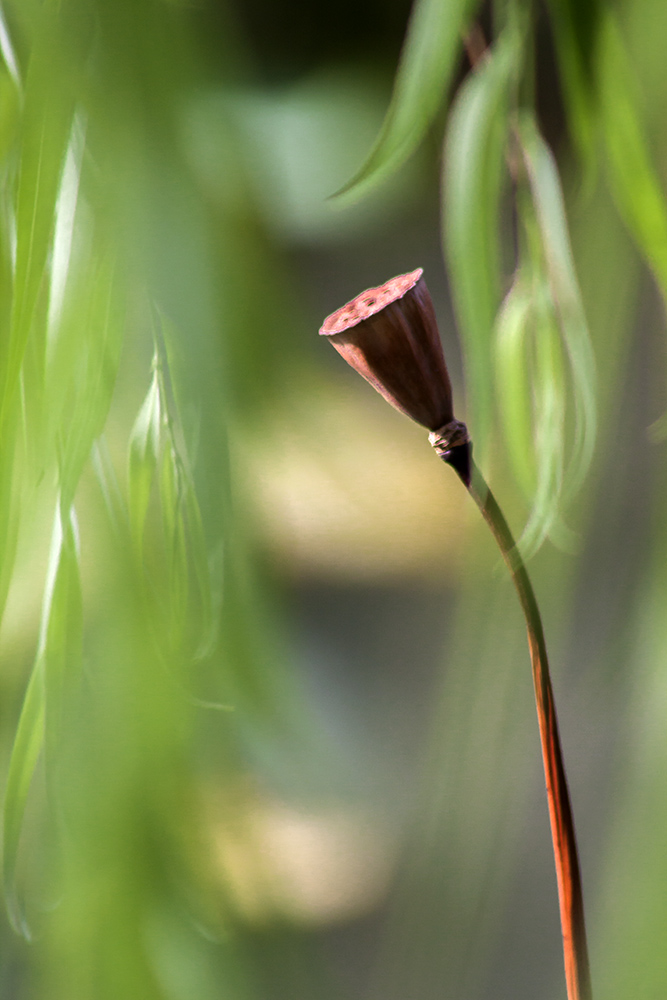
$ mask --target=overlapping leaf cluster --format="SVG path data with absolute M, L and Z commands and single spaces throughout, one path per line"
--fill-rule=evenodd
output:
M 536 106 L 533 54 L 537 24 L 546 17 L 555 46 L 569 131 L 576 145 L 584 186 L 593 186 L 601 170 L 619 210 L 664 293 L 667 234 L 665 202 L 642 129 L 636 83 L 623 42 L 618 12 L 594 0 L 581 5 L 554 0 L 545 7 L 510 2 L 494 5 L 494 36 L 485 40 L 475 22 L 479 4 L 433 4 L 420 0 L 415 4 L 390 107 L 380 135 L 364 167 L 345 190 L 347 197 L 362 193 L 411 154 L 435 122 L 467 40 L 472 63 L 453 98 L 447 121 L 443 158 L 443 234 L 445 254 L 465 357 L 468 417 L 478 452 L 487 457 L 499 443 L 498 424 L 517 482 L 530 506 L 522 542 L 532 552 L 547 537 L 567 546 L 570 535 L 562 520 L 562 509 L 581 484 L 592 459 L 596 434 L 596 368 L 572 253 L 558 162 L 543 135 Z
M 2 861 L 5 897 L 13 927 L 30 937 L 35 923 L 48 942 L 44 978 L 65 995 L 121 994 L 162 996 L 159 966 L 142 928 L 163 913 L 176 869 L 190 866 L 197 823 L 187 844 L 182 822 L 194 811 L 196 777 L 187 766 L 189 713 L 197 707 L 221 708 L 221 695 L 243 687 L 233 679 L 239 633 L 247 634 L 251 586 L 237 593 L 220 629 L 220 592 L 238 570 L 243 541 L 230 553 L 229 483 L 225 440 L 228 405 L 214 290 L 202 261 L 210 251 L 209 220 L 182 156 L 179 128 L 188 69 L 188 35 L 175 6 L 149 3 L 106 5 L 71 2 L 8 3 L 0 13 L 0 329 L 0 613 L 12 582 L 15 550 L 40 503 L 55 509 L 38 638 L 11 749 L 4 797 Z M 29 802 L 38 802 L 48 816 L 36 853 L 53 850 L 46 873 L 31 857 L 21 862 Z M 151 386 L 142 404 L 129 389 L 133 361 L 149 348 L 144 371 Z M 193 665 L 215 661 L 213 691 L 197 684 Z M 48 894 L 58 896 L 57 919 L 43 923 Z M 201 945 L 190 925 L 182 933 L 185 949 Z M 81 504 L 99 528 L 78 528 Z M 240 672 L 247 684 L 254 653 L 246 653 Z M 123 940 L 124 958 L 110 959 Z

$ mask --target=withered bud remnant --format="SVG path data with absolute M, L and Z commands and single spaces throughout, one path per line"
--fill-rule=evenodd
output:
M 451 385 L 443 353 L 432 301 L 423 277 L 423 269 L 392 278 L 381 286 L 367 290 L 327 317 L 319 333 L 327 336 L 340 355 L 375 388 L 389 403 L 431 431 L 432 443 L 442 458 L 454 467 L 465 483 L 469 484 L 469 443 L 465 426 L 454 420 Z
M 432 302 L 423 277 L 422 268 L 412 272 L 392 278 L 381 286 L 367 290 L 328 317 L 320 330 L 347 362 L 365 378 L 388 402 L 433 432 L 453 420 L 451 386 L 443 354 Z

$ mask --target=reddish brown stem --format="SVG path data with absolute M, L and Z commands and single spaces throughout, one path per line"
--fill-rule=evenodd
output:
M 526 620 L 544 768 L 558 887 L 566 980 L 568 1000 L 591 1000 L 591 987 L 580 871 L 573 819 L 563 760 L 541 616 L 531 582 L 506 520 L 496 500 L 475 464 L 471 460 L 470 475 L 462 478 L 494 536 L 513 579 Z

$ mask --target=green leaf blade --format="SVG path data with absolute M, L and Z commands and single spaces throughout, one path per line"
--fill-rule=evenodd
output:
M 152 487 L 157 468 L 161 445 L 161 434 L 162 422 L 160 390 L 157 366 L 150 387 L 137 417 L 130 437 L 128 461 L 129 511 L 134 538 L 140 550 L 146 516 Z
M 450 272 L 455 308 L 463 340 L 467 383 L 470 395 L 471 422 L 476 442 L 483 451 L 490 431 L 492 404 L 491 336 L 501 296 L 501 279 L 498 222 L 502 184 L 503 158 L 508 128 L 509 88 L 519 64 L 520 50 L 516 33 L 508 30 L 491 54 L 463 86 L 452 109 L 445 145 L 443 185 L 445 193 L 444 246 Z
M 526 113 L 521 118 L 518 133 L 522 148 L 541 237 L 549 285 L 569 363 L 574 403 L 574 442 L 567 475 L 567 491 L 570 495 L 578 489 L 591 463 L 597 430 L 596 387 L 596 369 L 590 335 L 577 279 L 570 241 L 564 200 L 557 166 L 551 151 L 539 132 L 532 116 Z
M 57 201 L 74 112 L 74 101 L 68 85 L 53 86 L 54 73 L 61 64 L 62 55 L 58 37 L 47 9 L 27 79 L 16 203 L 16 228 L 17 236 L 13 293 L 8 336 L 2 350 L 3 371 L 0 386 L 0 428 L 4 423 L 16 396 L 20 370 L 34 317 L 44 289 L 55 221 Z
M 11 753 L 3 811 L 3 840 L 2 861 L 4 892 L 7 910 L 12 925 L 17 932 L 29 939 L 31 935 L 18 894 L 16 875 L 20 839 L 28 794 L 39 755 L 44 742 L 45 700 L 43 665 L 39 657 L 34 666 L 27 688 Z
M 358 172 L 336 195 L 351 199 L 360 197 L 403 164 L 417 148 L 436 115 L 446 93 L 453 71 L 462 33 L 478 5 L 476 0 L 417 0 L 413 9 L 395 81 L 391 102 L 379 135 L 366 161 Z
M 527 360 L 529 331 L 532 320 L 532 302 L 529 289 L 525 287 L 525 283 L 518 276 L 507 296 L 498 317 L 494 340 L 494 368 L 496 375 L 496 392 L 508 456 L 520 488 L 527 498 L 531 497 L 535 486 L 532 416 L 530 404 L 531 392 Z
M 73 508 L 66 509 L 59 503 L 56 518 L 49 571 L 45 595 L 41 628 L 39 656 L 43 663 L 46 700 L 45 733 L 47 765 L 52 766 L 61 740 L 66 699 L 72 683 L 78 679 L 80 671 L 83 624 L 83 605 L 80 572 L 80 560 L 77 527 Z
M 575 0 L 549 0 L 548 8 L 553 30 L 554 43 L 561 76 L 565 105 L 570 131 L 581 160 L 588 175 L 585 179 L 589 184 L 594 180 L 597 163 L 597 107 L 594 66 L 596 49 L 602 21 L 602 4 L 597 0 L 587 0 L 586 4 Z
M 605 143 L 607 149 L 610 187 L 618 210 L 654 275 L 664 301 L 667 305 L 667 208 L 659 179 L 652 161 L 642 126 L 630 63 L 616 20 L 609 14 L 605 19 L 600 48 L 601 113 Z

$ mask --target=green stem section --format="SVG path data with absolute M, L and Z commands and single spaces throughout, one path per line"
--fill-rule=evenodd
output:
M 580 871 L 572 813 L 563 760 L 543 629 L 538 605 L 527 571 L 502 511 L 480 472 L 471 459 L 471 477 L 467 488 L 492 532 L 510 572 L 517 591 L 526 622 L 546 783 L 552 837 L 558 886 L 566 981 L 568 1000 L 592 1000 Z

